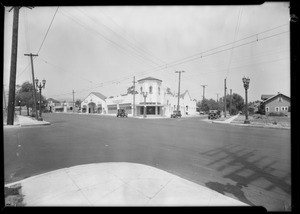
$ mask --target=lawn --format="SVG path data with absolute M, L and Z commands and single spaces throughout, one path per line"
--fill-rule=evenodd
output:
M 249 119 L 251 124 L 269 126 L 286 127 L 290 127 L 290 117 L 284 116 L 270 116 L 260 115 L 258 118 L 258 115 L 252 115 L 254 116 L 249 116 L 248 119 Z M 245 115 L 240 115 L 231 123 L 244 123 L 245 117 Z

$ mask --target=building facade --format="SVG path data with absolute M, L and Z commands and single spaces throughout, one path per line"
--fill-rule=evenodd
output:
M 99 93 L 97 96 L 97 92 L 92 92 L 81 104 L 82 112 L 89 113 L 97 113 L 102 114 L 115 115 L 118 109 L 125 109 L 128 115 L 143 116 L 144 114 L 149 117 L 154 116 L 169 117 L 173 112 L 173 111 L 177 110 L 178 96 L 170 92 L 170 88 L 164 87 L 161 80 L 152 77 L 149 77 L 138 80 L 134 90 L 130 93 L 114 97 L 107 98 L 103 95 Z M 196 114 L 196 100 L 191 99 L 189 92 L 186 90 L 179 98 L 179 109 L 183 116 Z M 99 106 L 102 107 L 102 111 L 99 110 Z
M 92 92 L 82 101 L 81 105 L 81 109 L 82 113 L 91 113 L 106 114 L 106 96 L 98 92 Z
M 271 112 L 276 113 L 283 113 L 287 115 L 291 114 L 290 113 L 290 98 L 287 96 L 280 93 L 279 93 L 276 95 L 270 96 L 270 97 L 262 101 L 261 105 L 262 104 L 265 110 L 266 115 L 270 114 Z

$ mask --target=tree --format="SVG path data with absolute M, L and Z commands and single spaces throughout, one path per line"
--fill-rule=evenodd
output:
M 210 110 L 221 110 L 221 108 L 219 104 L 219 102 L 218 104 L 215 100 L 211 99 L 207 100 L 209 99 L 203 99 L 202 101 L 197 103 L 197 107 L 201 110 L 200 111 L 208 112 Z
M 132 86 L 127 89 L 127 94 L 134 94 L 134 86 Z M 135 90 L 135 94 L 138 94 L 137 90 L 136 92 Z
M 16 93 L 15 99 L 15 103 L 19 104 L 19 101 L 21 101 L 20 104 L 22 106 L 26 106 L 27 110 L 27 114 L 29 117 L 29 108 L 33 108 L 34 103 L 33 94 L 33 85 L 27 81 L 26 81 L 19 87 Z M 42 95 L 42 108 L 44 108 L 46 103 L 45 100 L 45 99 Z M 40 93 L 36 90 L 35 92 L 38 99 L 37 102 L 39 101 Z
M 78 107 L 81 105 L 82 101 L 79 99 L 78 98 L 75 102 L 75 106 Z
M 230 99 L 232 99 L 231 111 L 230 114 L 236 114 L 240 111 L 243 111 L 244 105 L 244 100 L 241 95 L 234 93 L 231 95 L 227 95 L 226 98 L 226 109 L 229 110 L 230 108 Z

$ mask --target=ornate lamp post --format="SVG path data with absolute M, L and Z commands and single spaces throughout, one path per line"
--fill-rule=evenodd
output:
M 250 122 L 248 118 L 248 104 L 247 95 L 247 91 L 249 87 L 250 79 L 248 76 L 247 78 L 245 77 L 244 76 L 242 80 L 244 85 L 245 91 L 245 96 L 246 108 L 245 115 L 246 117 L 244 122 L 245 124 L 249 124 Z
M 19 110 L 21 116 L 21 100 L 18 101 L 19 105 Z
M 43 120 L 42 118 L 41 105 L 42 101 L 41 103 L 41 96 L 42 98 L 41 92 L 42 88 L 45 88 L 46 81 L 47 80 L 43 79 L 41 84 L 41 81 L 40 84 L 38 79 L 35 79 L 36 87 L 39 88 L 40 95 L 39 108 L 39 120 Z
M 148 92 L 143 92 L 144 102 L 144 106 L 143 117 L 146 118 L 146 98 L 148 94 Z

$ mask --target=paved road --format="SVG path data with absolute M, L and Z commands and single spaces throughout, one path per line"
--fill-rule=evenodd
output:
M 44 119 L 52 123 L 50 126 L 7 129 L 4 130 L 5 183 L 12 182 L 34 175 L 66 167 L 82 164 L 104 162 L 131 162 L 145 164 L 165 170 L 179 176 L 210 188 L 251 205 L 261 205 L 270 210 L 284 210 L 290 205 L 291 195 L 290 130 L 230 126 L 225 124 L 213 124 L 201 121 L 201 117 L 193 118 L 171 119 L 157 119 L 147 120 L 131 118 L 118 118 L 109 116 L 60 114 L 44 114 Z

